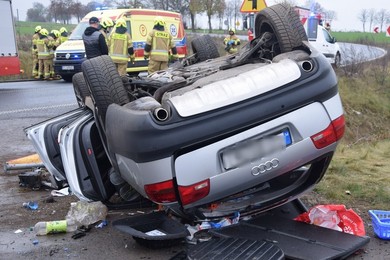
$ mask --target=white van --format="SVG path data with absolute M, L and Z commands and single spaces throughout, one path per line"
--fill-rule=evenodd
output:
M 340 67 L 341 57 L 340 48 L 334 37 L 332 37 L 328 30 L 323 27 L 324 26 L 318 25 L 317 24 L 317 29 L 315 33 L 312 31 L 307 30 L 308 39 L 310 44 L 316 49 L 320 52 L 326 57 L 328 61 L 336 67 Z
M 295 10 L 299 16 L 308 37 L 309 43 L 326 57 L 328 61 L 336 67 L 340 66 L 341 59 L 341 55 L 340 48 L 334 37 L 333 38 L 327 29 L 321 25 L 322 17 L 322 13 L 315 13 L 310 10 L 311 9 L 295 6 Z

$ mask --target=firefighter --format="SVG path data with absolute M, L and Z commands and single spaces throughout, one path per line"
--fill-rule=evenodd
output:
M 126 75 L 126 72 L 129 56 L 132 63 L 134 63 L 135 58 L 132 40 L 130 35 L 127 31 L 127 27 L 125 19 L 119 18 L 116 22 L 115 28 L 114 29 L 109 36 L 108 42 L 109 50 L 109 55 L 112 59 L 116 66 L 119 74 L 122 76 Z
M 60 36 L 60 43 L 62 43 L 68 40 L 68 32 L 66 28 L 65 27 L 61 27 L 59 31 L 61 35 Z
M 100 31 L 106 39 L 107 43 L 108 41 L 108 37 L 111 31 L 111 30 L 114 26 L 114 22 L 111 18 L 107 17 L 103 18 L 100 24 L 102 28 L 101 29 Z
M 48 37 L 48 33 L 47 29 L 42 28 L 39 33 L 39 39 L 35 42 L 37 42 L 38 57 L 39 65 L 39 69 L 38 76 L 35 78 L 40 78 L 43 76 L 44 79 L 48 80 L 50 77 L 50 70 L 49 72 L 50 67 L 49 62 L 50 64 L 50 50 L 52 42 L 50 41 Z
M 32 37 L 32 58 L 33 62 L 32 73 L 32 77 L 36 78 L 38 75 L 38 70 L 39 66 L 38 57 L 37 45 L 37 41 L 39 38 L 39 32 L 42 28 L 39 25 L 35 27 L 35 32 L 33 36 Z
M 169 54 L 170 49 L 172 53 L 172 59 L 177 61 L 178 56 L 176 47 L 172 37 L 169 33 L 165 31 L 165 20 L 159 16 L 155 18 L 153 30 L 149 33 L 147 37 L 146 42 L 144 49 L 144 56 L 145 60 L 150 58 L 148 68 L 148 73 L 150 74 L 156 71 L 163 70 L 168 68 Z
M 56 30 L 52 30 L 48 37 L 48 38 L 51 43 L 50 45 L 51 47 L 49 53 L 50 51 L 49 67 L 50 75 L 50 79 L 60 79 L 60 76 L 55 74 L 54 68 L 53 65 L 53 60 L 55 56 L 55 51 L 57 47 L 61 44 L 61 35 L 60 31 Z
M 235 34 L 235 29 L 231 28 L 229 30 L 229 34 L 224 40 L 225 48 L 225 52 L 226 50 L 227 54 L 233 54 L 237 52 L 238 51 L 237 46 L 240 45 L 240 40 Z

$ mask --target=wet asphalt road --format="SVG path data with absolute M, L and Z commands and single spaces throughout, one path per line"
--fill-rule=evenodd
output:
M 25 192 L 18 187 L 18 173 L 4 173 L 2 166 L 0 172 L 0 203 L 1 207 L 0 218 L 4 222 L 0 224 L 0 259 L 126 259 L 169 259 L 182 250 L 182 246 L 159 250 L 151 250 L 137 244 L 131 236 L 120 232 L 110 225 L 103 229 L 95 229 L 85 237 L 77 240 L 72 239 L 70 233 L 38 237 L 28 228 L 36 223 L 39 218 L 36 214 L 25 216 L 25 210 L 21 208 L 22 203 L 31 200 L 37 201 L 50 194 L 49 190 Z M 9 160 L 35 153 L 33 146 L 24 133 L 24 128 L 64 113 L 78 107 L 74 94 L 72 84 L 60 81 L 35 81 L 4 83 L 0 83 L 0 156 L 1 164 Z M 110 213 L 107 218 L 110 222 L 115 219 L 132 214 L 139 214 L 134 210 L 121 210 Z M 64 217 L 70 204 L 57 201 L 53 206 L 53 210 L 61 211 L 57 207 L 63 207 Z M 17 234 L 13 233 L 19 228 L 24 232 Z M 32 244 L 35 240 L 40 242 L 36 245 Z M 18 223 L 13 225 L 8 223 Z

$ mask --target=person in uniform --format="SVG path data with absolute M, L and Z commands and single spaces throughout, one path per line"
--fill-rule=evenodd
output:
M 173 61 L 178 59 L 177 50 L 172 36 L 167 32 L 165 30 L 165 20 L 159 16 L 155 18 L 153 30 L 149 33 L 147 37 L 146 42 L 144 49 L 144 58 L 149 60 L 148 69 L 148 73 L 150 74 L 156 71 L 168 69 L 169 53 L 171 49 Z
M 126 21 L 121 18 L 116 21 L 116 23 L 114 30 L 109 36 L 108 42 L 109 48 L 109 55 L 112 59 L 116 66 L 118 70 L 119 75 L 123 76 L 127 74 L 126 70 L 127 68 L 129 56 L 132 63 L 135 59 L 132 40 L 130 35 L 127 31 Z
M 61 27 L 59 31 L 61 35 L 60 36 L 60 43 L 62 43 L 68 40 L 68 32 L 66 28 L 65 27 Z
M 229 35 L 225 37 L 224 42 L 225 46 L 225 50 L 227 53 L 228 54 L 232 54 L 237 53 L 238 49 L 238 45 L 240 45 L 240 40 L 235 34 L 235 29 L 231 28 L 229 30 Z
M 43 28 L 39 31 L 39 39 L 35 42 L 37 42 L 37 49 L 38 53 L 39 69 L 38 76 L 36 77 L 41 78 L 43 75 L 43 79 L 48 80 L 50 79 L 50 50 L 52 42 L 49 40 L 48 35 L 49 34 L 47 29 Z
M 108 17 L 104 17 L 106 18 L 102 18 L 102 20 L 100 24 L 102 28 L 101 29 L 100 31 L 106 39 L 107 43 L 108 41 L 108 37 L 111 31 L 111 30 L 114 26 L 115 25 L 112 19 Z
M 52 30 L 49 35 L 48 38 L 51 43 L 50 45 L 51 47 L 49 51 L 50 53 L 49 69 L 50 75 L 50 79 L 60 79 L 60 76 L 55 74 L 54 68 L 53 66 L 53 62 L 55 55 L 55 51 L 57 47 L 61 44 L 61 34 L 59 30 Z
M 37 78 L 38 74 L 39 63 L 38 60 L 37 41 L 39 38 L 39 32 L 42 28 L 39 25 L 35 27 L 35 32 L 33 36 L 32 37 L 32 64 L 33 62 L 32 69 L 32 77 Z
M 99 28 L 100 23 L 98 18 L 96 17 L 91 17 L 89 20 L 89 27 L 87 27 L 82 36 L 83 41 L 85 48 L 86 55 L 87 59 L 90 59 L 99 56 L 104 55 L 108 55 L 108 49 L 105 37 L 103 35 L 100 31 Z

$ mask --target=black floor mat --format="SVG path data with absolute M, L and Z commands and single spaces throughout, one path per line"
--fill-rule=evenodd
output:
M 292 220 L 278 215 L 272 212 L 269 212 L 246 221 L 242 221 L 238 224 L 210 231 L 214 236 L 226 238 L 230 237 L 270 242 L 278 246 L 284 252 L 286 259 L 343 259 L 349 256 L 369 242 L 369 237 L 361 237 L 329 229 Z

